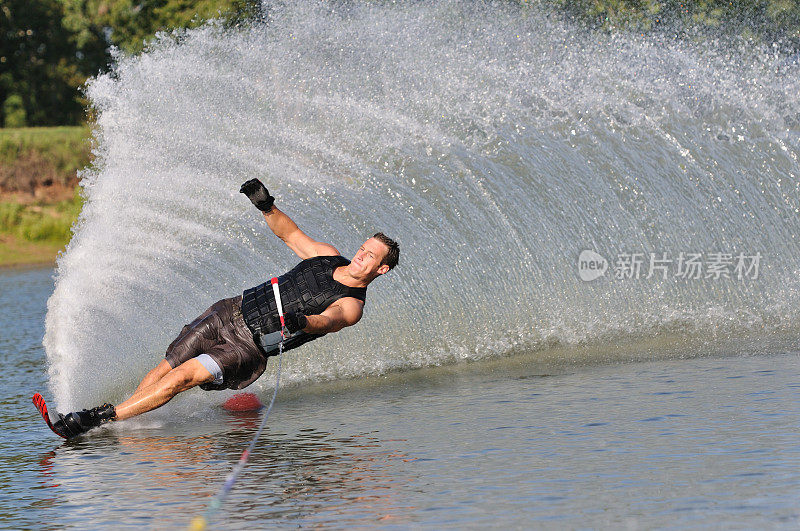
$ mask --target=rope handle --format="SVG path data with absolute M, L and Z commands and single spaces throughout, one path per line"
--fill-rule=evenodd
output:
M 278 281 L 278 277 L 274 277 L 270 280 L 277 305 L 277 308 L 281 326 L 281 337 L 285 339 L 285 323 L 283 310 L 280 295 Z

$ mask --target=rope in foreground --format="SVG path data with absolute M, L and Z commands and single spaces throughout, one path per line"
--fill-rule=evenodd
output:
M 255 447 L 273 407 L 279 387 L 285 336 L 285 327 L 284 316 L 278 288 L 278 279 L 273 277 L 271 282 L 276 300 L 281 327 L 281 340 L 279 346 L 279 358 L 276 381 L 272 398 L 257 430 L 249 445 L 243 452 L 238 462 L 227 476 L 223 485 L 218 493 L 210 502 L 203 515 L 195 517 L 188 528 L 193 531 L 200 531 L 204 530 L 217 510 L 221 508 L 227 496 L 232 489 L 239 475 L 244 468 L 250 455 Z

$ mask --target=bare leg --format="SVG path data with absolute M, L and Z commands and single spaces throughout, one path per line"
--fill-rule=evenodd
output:
M 124 420 L 157 408 L 165 404 L 179 393 L 201 384 L 212 381 L 214 377 L 197 359 L 191 359 L 169 371 L 160 378 L 148 385 L 144 386 L 144 381 L 129 399 L 116 406 L 116 420 Z M 145 377 L 145 381 L 156 371 L 163 370 L 162 364 L 167 362 L 165 361 Z
M 137 387 L 135 391 L 136 392 L 158 381 L 169 372 L 173 369 L 166 360 L 163 360 L 145 376 Z

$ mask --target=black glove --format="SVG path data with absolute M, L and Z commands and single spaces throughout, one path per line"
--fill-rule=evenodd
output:
M 296 312 L 287 312 L 284 317 L 285 326 L 288 331 L 293 334 L 299 330 L 301 330 L 308 325 L 308 319 L 304 314 Z
M 269 212 L 273 205 L 275 197 L 271 196 L 266 188 L 259 179 L 252 179 L 242 184 L 239 192 L 245 194 L 258 209 L 264 212 Z

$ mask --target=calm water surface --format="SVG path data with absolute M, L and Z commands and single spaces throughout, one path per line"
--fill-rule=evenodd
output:
M 214 528 L 317 527 L 446 527 L 626 528 L 675 527 L 796 528 L 800 525 L 800 370 L 797 351 L 784 347 L 740 348 L 734 355 L 694 357 L 607 365 L 543 365 L 534 352 L 507 359 L 282 390 L 261 441 L 225 506 L 213 522 Z M 5 369 L 0 447 L 0 526 L 11 528 L 181 528 L 203 510 L 253 434 L 259 414 L 235 414 L 207 406 L 191 414 L 192 394 L 138 421 L 123 423 L 70 443 L 57 439 L 37 418 L 29 396 L 46 388 L 46 365 L 41 345 L 46 300 L 52 289 L 52 270 L 0 272 L 0 349 Z

